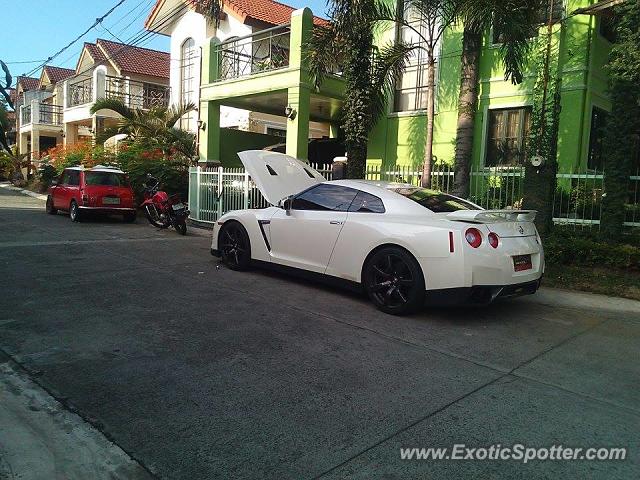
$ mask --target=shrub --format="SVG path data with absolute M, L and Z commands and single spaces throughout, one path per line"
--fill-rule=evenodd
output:
M 183 157 L 177 154 L 166 159 L 160 150 L 149 150 L 135 143 L 121 145 L 114 161 L 121 169 L 127 173 L 137 197 L 141 200 L 143 189 L 143 185 L 147 180 L 147 173 L 159 179 L 163 190 L 170 194 L 180 193 L 185 199 L 188 191 L 188 172 L 189 162 Z
M 554 264 L 627 269 L 640 270 L 640 247 L 625 243 L 616 244 L 599 239 L 597 232 L 591 232 L 587 230 L 575 231 L 569 231 L 562 229 L 554 229 L 553 233 L 543 240 L 546 262 Z

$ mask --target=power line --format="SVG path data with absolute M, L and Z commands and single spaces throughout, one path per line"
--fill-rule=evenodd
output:
M 30 76 L 38 70 L 43 67 L 49 62 L 56 58 L 74 44 L 111 14 L 116 8 L 123 4 L 127 0 L 120 0 L 101 17 L 96 18 L 95 22 L 81 34 L 57 52 L 49 57 L 41 64 L 25 75 Z
M 137 47 L 145 40 L 151 36 L 156 34 L 156 32 L 140 29 L 137 33 L 130 37 L 126 43 L 111 56 L 112 61 L 116 59 L 125 53 L 129 48 Z M 182 13 L 188 6 L 182 3 L 177 7 L 176 7 L 171 11 L 161 18 L 157 28 L 161 28 L 169 24 L 175 16 Z M 77 73 L 75 76 L 80 76 L 92 70 L 96 66 L 91 64 L 91 66 L 82 71 Z M 157 55 L 154 55 L 150 49 L 150 55 L 159 58 L 161 57 Z

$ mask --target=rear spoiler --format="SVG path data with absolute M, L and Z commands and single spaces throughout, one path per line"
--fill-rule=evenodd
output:
M 505 209 L 501 210 L 460 210 L 446 214 L 448 220 L 485 223 L 492 223 L 510 221 L 533 222 L 536 216 L 537 212 L 536 210 L 517 210 Z

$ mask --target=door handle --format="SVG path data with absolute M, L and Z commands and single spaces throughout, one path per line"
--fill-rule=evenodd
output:
M 341 225 L 344 223 L 341 221 L 333 220 L 329 222 L 331 223 L 329 224 L 336 225 Z

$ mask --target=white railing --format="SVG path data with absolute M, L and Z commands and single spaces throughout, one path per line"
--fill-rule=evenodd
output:
M 190 172 L 189 205 L 192 219 L 208 223 L 214 222 L 223 214 L 232 210 L 250 208 L 264 208 L 269 205 L 243 168 L 213 168 L 191 167 Z M 553 223 L 583 227 L 600 226 L 604 172 L 596 170 L 557 173 L 557 186 L 553 201 Z M 469 199 L 486 209 L 522 208 L 525 170 L 522 166 L 477 168 L 471 170 Z M 374 181 L 392 181 L 420 185 L 423 170 L 409 166 L 383 167 L 379 165 L 371 164 L 366 167 L 366 179 Z M 629 198 L 625 208 L 625 226 L 640 227 L 640 168 L 637 173 L 629 178 Z M 453 190 L 454 180 L 453 166 L 445 163 L 436 163 L 432 170 L 432 188 L 448 193 Z M 313 165 L 328 181 L 333 178 L 331 165 Z
M 257 188 L 243 167 L 229 168 L 220 167 L 206 168 L 198 166 L 189 168 L 189 208 L 191 212 L 191 218 L 200 222 L 213 223 L 226 212 L 239 209 L 256 208 L 267 208 L 269 204 Z M 331 168 L 311 164 L 315 168 L 329 180 L 332 176 Z

